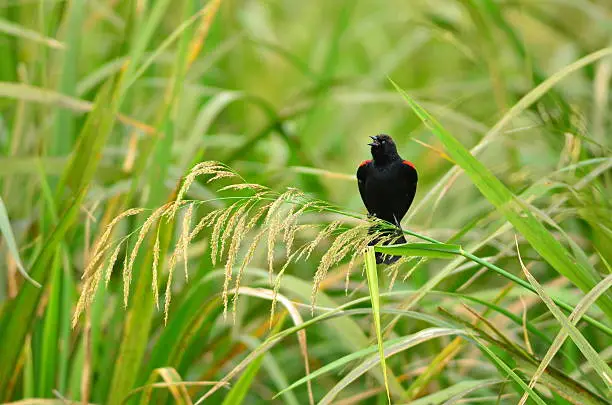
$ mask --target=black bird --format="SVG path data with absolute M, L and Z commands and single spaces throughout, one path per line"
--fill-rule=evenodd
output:
M 395 225 L 400 229 L 394 230 L 383 230 L 380 237 L 369 243 L 373 245 L 380 243 L 384 245 L 407 243 L 401 230 L 400 222 L 408 210 L 414 199 L 416 192 L 418 177 L 417 171 L 412 163 L 401 158 L 397 151 L 396 145 L 390 136 L 382 134 L 375 136 L 371 136 L 373 142 L 369 144 L 371 148 L 372 160 L 366 160 L 361 163 L 357 171 L 358 186 L 361 197 L 370 215 Z M 376 252 L 376 263 L 391 264 L 398 260 L 400 256 L 391 256 Z M 370 232 L 376 231 L 371 227 Z

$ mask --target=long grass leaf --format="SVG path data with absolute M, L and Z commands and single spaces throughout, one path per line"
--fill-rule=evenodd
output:
M 0 82 L 0 97 L 4 97 L 19 100 L 28 101 L 51 106 L 64 108 L 73 112 L 82 113 L 91 112 L 95 107 L 94 103 L 76 98 L 59 92 L 21 83 Z M 117 114 L 117 118 L 124 123 L 151 135 L 155 134 L 155 129 L 149 125 L 127 116 L 121 114 Z
M 383 373 L 384 383 L 388 401 L 391 405 L 391 399 L 388 382 L 386 363 L 384 353 L 382 331 L 381 333 L 380 309 L 380 301 L 377 270 L 376 261 L 373 247 L 368 247 L 365 253 L 365 264 L 369 290 L 372 304 L 372 313 L 379 351 L 381 368 Z
M 422 257 L 446 259 L 451 259 L 463 253 L 463 251 L 459 245 L 436 243 L 407 243 L 397 245 L 377 246 L 373 247 L 375 251 L 391 255 L 396 255 L 412 257 L 415 256 Z
M 503 359 L 499 357 L 490 349 L 476 337 L 472 336 L 471 338 L 485 355 L 490 358 L 493 362 L 506 376 L 510 378 L 516 383 L 524 390 L 530 394 L 532 399 L 539 405 L 547 405 L 539 395 L 523 381 L 523 379 L 513 371 L 513 370 Z
M 256 376 L 267 353 L 263 352 L 251 362 L 235 384 L 233 385 L 228 394 L 224 399 L 222 405 L 238 405 L 242 404 L 253 383 Z M 272 335 L 278 332 L 281 328 L 283 322 L 279 321 L 275 325 L 271 332 Z

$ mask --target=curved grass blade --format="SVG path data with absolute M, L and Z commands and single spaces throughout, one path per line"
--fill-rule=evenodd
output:
M 230 391 L 223 401 L 222 405 L 237 405 L 242 404 L 263 362 L 266 352 L 264 351 L 250 363 L 238 380 L 232 387 Z M 275 325 L 271 332 L 271 335 L 276 334 L 282 327 L 284 315 Z
M 42 35 L 37 32 L 24 27 L 1 18 L 0 19 L 0 31 L 4 34 L 29 40 L 43 44 L 52 49 L 63 50 L 66 48 L 65 44 L 53 38 Z
M 18 270 L 27 281 L 39 288 L 42 286 L 28 274 L 22 262 L 12 229 L 5 205 L 0 195 L 0 232 L 3 236 L 6 242 L 7 248 L 13 259 L 14 260 Z
M 509 376 L 513 380 L 523 389 L 530 394 L 533 400 L 539 405 L 547 405 L 537 393 L 525 383 L 521 377 L 516 374 L 510 366 L 509 366 L 490 349 L 477 338 L 472 335 L 470 339 L 474 341 L 484 354 L 492 360 L 496 364 L 498 368 Z
M 286 364 L 279 360 L 272 354 L 263 355 L 263 366 L 270 380 L 274 385 L 276 391 L 281 390 L 289 384 L 288 379 L 286 374 L 292 370 L 286 367 Z M 239 340 L 250 349 L 255 349 L 261 342 L 260 340 L 252 336 L 242 335 Z M 299 400 L 294 392 L 288 391 L 283 396 L 283 400 L 286 405 L 302 405 L 302 401 Z M 309 405 L 314 405 L 314 398 L 313 398 Z M 270 397 L 266 397 L 267 400 Z
M 506 380 L 494 379 L 486 379 L 484 380 L 479 380 L 461 381 L 447 388 L 443 389 L 431 394 L 410 402 L 409 405 L 438 405 L 436 404 L 449 405 L 455 403 L 470 393 L 480 389 L 503 383 Z
M 121 404 L 125 403 L 134 395 L 142 392 L 140 404 L 150 404 L 152 398 L 154 389 L 159 388 L 165 388 L 170 392 L 176 404 L 182 404 L 191 405 L 192 403 L 187 388 L 189 386 L 202 386 L 215 384 L 216 382 L 207 381 L 187 382 L 183 381 L 179 373 L 172 367 L 155 368 L 148 379 L 147 384 L 131 391 L 125 398 Z M 158 375 L 165 383 L 156 383 Z
M 0 82 L 0 97 L 4 97 L 13 99 L 33 102 L 46 105 L 51 105 L 55 107 L 61 107 L 75 112 L 82 113 L 91 112 L 96 107 L 93 103 L 73 97 L 54 91 L 26 84 L 20 83 Z M 156 129 L 148 125 L 133 118 L 117 113 L 117 119 L 125 124 L 133 127 L 151 135 L 156 133 Z

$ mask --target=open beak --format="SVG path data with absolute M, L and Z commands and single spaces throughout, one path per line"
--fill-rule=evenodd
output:
M 373 141 L 374 142 L 367 144 L 370 146 L 379 146 L 380 144 L 377 136 L 370 136 L 370 137 Z

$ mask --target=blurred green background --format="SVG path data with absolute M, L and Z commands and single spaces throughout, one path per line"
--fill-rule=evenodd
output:
M 259 297 L 242 297 L 234 323 L 222 317 L 223 266 L 210 261 L 210 228 L 189 245 L 189 281 L 177 271 L 167 326 L 150 289 L 155 235 L 146 237 L 134 265 L 129 301 L 124 309 L 122 268 L 150 211 L 121 219 L 108 239 L 113 242 L 129 236 L 128 249 L 117 248 L 117 264 L 108 285 L 88 285 L 83 274 L 107 225 L 125 210 L 139 206 L 152 210 L 174 199 L 182 178 L 196 163 L 215 159 L 236 170 L 247 182 L 261 184 L 281 193 L 292 186 L 345 211 L 364 214 L 354 175 L 359 162 L 369 158 L 368 135 L 392 134 L 402 157 L 415 163 L 419 173 L 418 195 L 402 226 L 409 230 L 455 244 L 523 279 L 514 237 L 528 269 L 551 296 L 583 307 L 602 327 L 580 322 L 577 330 L 560 320 L 543 300 L 472 261 L 412 259 L 398 269 L 392 296 L 383 298 L 385 339 L 416 339 L 420 344 L 387 359 L 392 403 L 517 403 L 560 330 L 571 334 L 526 403 L 599 404 L 609 400 L 610 323 L 610 311 L 582 300 L 589 289 L 605 297 L 612 260 L 612 165 L 609 106 L 612 65 L 612 4 L 603 0 L 498 1 L 494 0 L 308 0 L 0 0 L 0 262 L 0 400 L 45 403 L 32 398 L 99 403 L 195 403 L 209 388 L 184 382 L 219 381 L 229 376 L 231 384 L 206 399 L 206 403 L 310 403 L 306 383 L 277 397 L 273 396 L 305 375 L 303 349 L 293 331 L 272 349 L 258 347 L 267 336 L 294 326 L 281 304 L 270 327 L 270 300 Z M 413 98 L 517 196 L 548 233 L 535 240 L 505 223 L 509 219 L 465 165 L 457 169 L 455 151 L 415 115 L 393 83 Z M 365 311 L 307 325 L 310 372 L 376 344 L 369 299 L 355 305 Z M 322 403 L 387 403 L 380 365 L 353 377 L 362 356 L 312 380 L 313 400 Z M 311 257 L 288 266 L 279 291 L 298 304 L 304 321 L 312 319 L 309 310 L 312 278 L 333 237 L 327 238 Z M 321 312 L 369 294 L 360 259 L 345 296 L 346 259 L 331 270 L 317 301 Z M 202 180 L 192 184 L 187 197 L 205 202 L 194 213 L 194 223 L 213 209 L 228 206 L 218 188 Z M 181 223 L 160 221 L 161 247 L 159 294 L 163 295 L 168 276 L 167 263 L 179 238 Z M 241 284 L 268 289 L 265 237 Z M 462 330 L 477 319 L 464 305 L 484 316 L 473 339 L 419 335 L 432 326 Z M 576 265 L 573 274 L 593 281 L 589 288 L 581 288 L 541 252 L 549 248 Z M 351 225 L 359 221 L 333 211 L 304 214 L 304 221 L 322 227 L 339 218 Z M 73 329 L 71 321 L 82 290 L 97 294 Z M 275 272 L 284 266 L 283 244 L 278 241 Z M 21 264 L 43 288 L 25 282 L 19 270 Z M 394 276 L 379 270 L 382 293 Z M 302 245 L 317 236 L 306 232 L 297 238 Z M 407 310 L 435 318 L 420 319 Z M 425 295 L 412 302 L 415 290 Z

